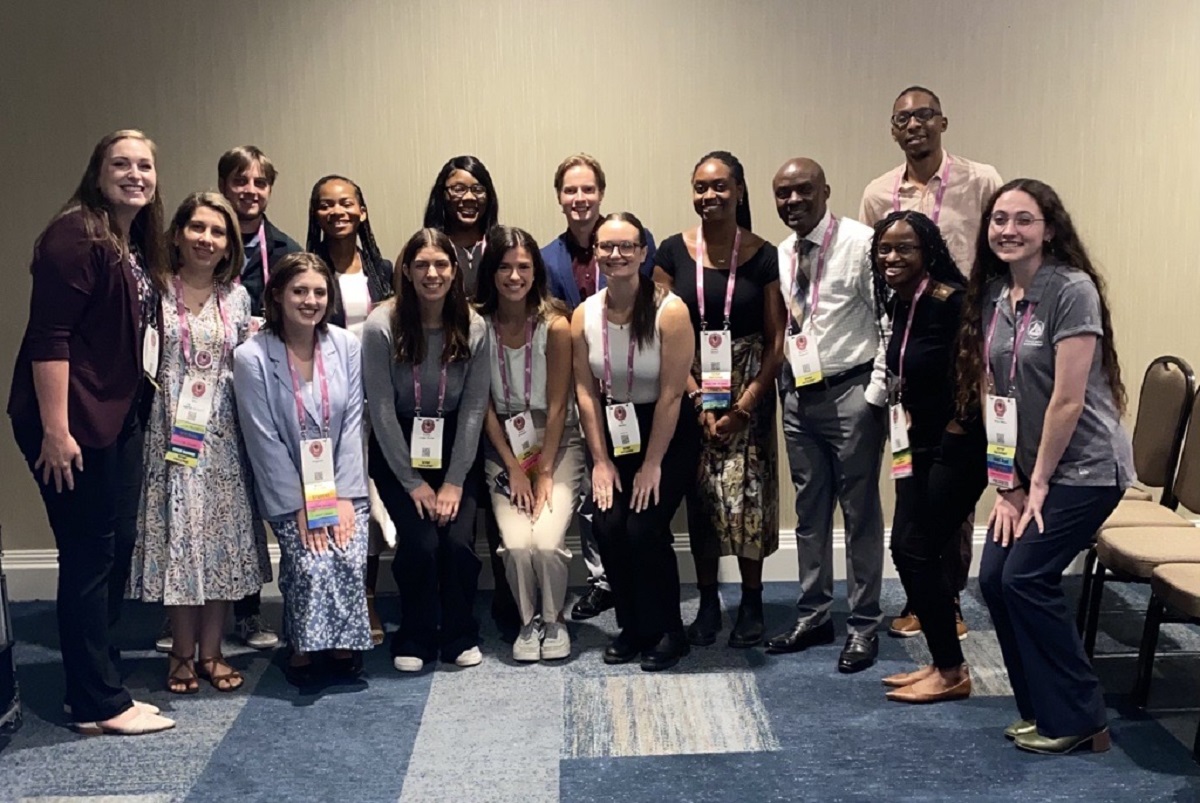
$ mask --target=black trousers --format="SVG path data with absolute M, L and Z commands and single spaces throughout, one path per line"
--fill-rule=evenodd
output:
M 1042 512 L 1045 529 L 1039 532 L 1036 522 L 1031 522 L 1021 537 L 1004 548 L 989 537 L 982 554 L 980 587 L 994 625 L 1020 716 L 1037 722 L 1039 734 L 1052 738 L 1086 735 L 1101 729 L 1106 721 L 1106 710 L 1099 681 L 1086 654 L 1075 621 L 1075 615 L 1062 590 L 1062 573 L 1078 554 L 1089 547 L 1099 527 L 1114 510 L 1124 491 L 1120 487 L 1070 486 L 1051 484 Z
M 56 491 L 53 483 L 42 484 L 39 471 L 33 472 L 43 500 L 58 552 L 57 619 L 66 685 L 65 699 L 77 721 L 108 720 L 133 706 L 131 696 L 123 686 L 110 652 L 110 583 L 113 579 L 119 509 L 129 482 L 136 476 L 140 492 L 141 450 L 132 448 L 131 443 L 140 438 L 140 427 L 134 407 L 115 443 L 101 449 L 82 447 L 83 471 L 74 471 L 74 490 Z M 13 422 L 14 436 L 32 472 L 40 453 L 43 432 L 39 422 Z
M 114 631 L 120 620 L 127 586 L 132 566 L 132 557 L 136 542 L 140 499 L 144 476 L 144 441 L 154 387 L 143 377 L 138 398 L 133 405 L 136 411 L 127 429 L 128 437 L 120 439 L 117 444 L 120 451 L 117 457 L 120 467 L 116 488 L 116 520 L 114 534 L 114 560 L 109 582 L 108 617 L 110 631 Z M 114 658 L 120 657 L 113 645 L 112 652 Z
M 960 532 L 962 524 L 974 508 L 986 486 L 986 439 L 980 430 L 964 434 L 944 433 L 940 444 L 929 448 L 914 444 L 913 475 L 896 481 L 896 502 L 890 546 L 894 562 L 908 597 L 910 607 L 920 620 L 935 666 L 941 669 L 955 668 L 964 662 L 956 631 L 955 597 L 959 589 L 955 574 L 946 570 L 948 566 L 957 567 L 960 562 Z
M 393 656 L 409 656 L 431 661 L 439 657 L 450 662 L 465 650 L 478 645 L 479 627 L 473 609 L 482 564 L 475 552 L 475 520 L 483 481 L 481 467 L 477 462 L 466 477 L 457 518 L 442 527 L 419 514 L 416 505 L 390 469 L 377 439 L 372 433 L 368 446 L 368 469 L 383 502 L 396 527 L 397 540 L 392 572 L 398 587 L 401 604 L 400 626 L 392 638 L 390 649 Z M 446 415 L 444 429 L 444 464 L 448 462 L 457 426 L 457 415 Z M 445 470 L 419 470 L 422 477 L 436 492 L 445 481 Z M 406 437 L 411 437 L 412 417 L 401 417 L 400 422 Z
M 642 445 L 640 453 L 612 458 L 623 490 L 613 492 L 613 504 L 608 511 L 595 510 L 593 528 L 605 562 L 605 568 L 613 593 L 617 617 L 622 629 L 634 642 L 646 647 L 652 646 L 666 633 L 682 631 L 679 572 L 673 547 L 672 519 L 685 496 L 695 483 L 700 449 L 700 430 L 691 404 L 684 401 L 681 406 L 675 432 L 662 461 L 658 503 L 639 513 L 632 511 L 630 506 L 635 475 L 642 465 L 649 442 L 654 414 L 655 403 L 635 405 Z M 607 447 L 611 455 L 611 442 L 606 430 Z

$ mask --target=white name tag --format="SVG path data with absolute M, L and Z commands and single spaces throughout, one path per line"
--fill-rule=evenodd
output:
M 987 463 L 989 484 L 1005 489 L 1016 487 L 1015 454 L 1018 430 L 1017 415 L 1017 403 L 1015 398 L 988 394 L 986 398 L 984 413 L 988 441 L 987 454 Z
M 508 443 L 524 471 L 528 474 L 536 467 L 541 453 L 541 447 L 536 429 L 533 423 L 531 414 L 527 411 L 511 416 L 504 423 Z
M 175 419 L 165 456 L 167 461 L 191 468 L 197 467 L 214 401 L 214 383 L 202 375 L 189 374 L 185 377 L 177 403 Z
M 307 525 L 311 529 L 336 525 L 338 521 L 334 460 L 334 452 L 331 439 L 327 438 L 301 440 L 301 469 L 304 492 Z
M 441 469 L 443 461 L 443 443 L 444 419 L 437 417 L 418 417 L 414 419 L 410 448 L 412 467 L 420 469 Z
M 729 330 L 710 330 L 701 332 L 700 341 L 700 354 L 702 409 L 728 409 L 731 405 L 732 353 L 732 338 Z
M 910 424 L 908 414 L 901 404 L 894 404 L 889 407 L 890 433 L 890 440 L 892 455 L 892 462 L 891 475 L 893 479 L 898 479 L 912 476 L 913 472 L 911 447 L 908 432 Z
M 160 335 L 154 327 L 148 326 L 144 334 L 142 359 L 145 374 L 152 380 L 156 380 L 160 356 Z
M 802 387 L 822 381 L 823 377 L 818 348 L 817 337 L 801 333 L 787 336 L 785 340 L 785 348 L 787 356 L 794 378 L 796 387 Z
M 606 411 L 608 424 L 613 446 L 614 456 L 621 456 L 639 453 L 641 447 L 639 427 L 633 403 L 615 403 L 607 406 Z

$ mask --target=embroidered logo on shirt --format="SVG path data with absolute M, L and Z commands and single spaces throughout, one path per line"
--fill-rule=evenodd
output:
M 1045 328 L 1044 322 L 1035 318 L 1030 325 L 1026 337 L 1026 344 L 1033 346 L 1040 346 L 1044 345 L 1043 339 Z

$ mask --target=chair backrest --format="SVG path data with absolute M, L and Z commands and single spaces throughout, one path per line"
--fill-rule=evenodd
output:
M 1134 462 L 1139 481 L 1149 486 L 1163 488 L 1161 503 L 1173 509 L 1177 504 L 1174 481 L 1190 412 L 1194 418 L 1195 376 L 1190 366 L 1179 357 L 1163 356 L 1153 361 L 1146 370 L 1140 391 L 1138 411 L 1133 434 Z M 1200 460 L 1200 442 L 1195 450 L 1196 459 Z M 1200 438 L 1200 426 L 1193 430 Z
M 1190 415 L 1179 464 L 1173 487 L 1173 498 L 1190 511 L 1200 513 L 1200 394 L 1197 394 Z

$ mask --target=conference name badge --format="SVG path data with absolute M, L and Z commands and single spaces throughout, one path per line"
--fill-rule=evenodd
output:
M 702 410 L 727 409 L 731 406 L 732 352 L 732 338 L 729 330 L 711 330 L 701 332 L 700 343 L 700 354 Z
M 198 464 L 214 400 L 214 384 L 202 376 L 188 374 L 184 380 L 176 406 L 176 413 L 165 457 L 166 461 L 194 469 Z
M 818 350 L 817 337 L 801 333 L 788 336 L 785 340 L 787 356 L 795 381 L 795 387 L 803 387 L 823 381 L 823 375 Z
M 641 447 L 639 426 L 632 403 L 614 403 L 608 405 L 606 409 L 607 420 L 612 441 L 614 455 L 618 457 L 638 453 Z
M 1015 456 L 1018 430 L 1017 417 L 1017 404 L 1015 398 L 988 394 L 984 411 L 988 444 L 987 449 L 987 468 L 989 484 L 1002 489 L 1010 489 L 1018 486 L 1015 468 Z
M 527 475 L 532 475 L 539 461 L 541 450 L 536 429 L 533 424 L 531 414 L 526 411 L 509 417 L 504 423 L 507 439 L 514 455 Z
M 889 406 L 890 434 L 890 441 L 892 456 L 891 476 L 894 480 L 913 476 L 912 452 L 908 432 L 910 421 L 908 414 L 901 404 L 897 403 Z
M 411 457 L 411 464 L 413 468 L 422 469 L 441 469 L 443 461 L 443 442 L 444 420 L 439 417 L 416 417 L 414 421 L 412 430 Z
M 337 497 L 332 442 L 330 438 L 301 439 L 301 464 L 307 526 L 311 529 L 332 526 L 338 524 Z

